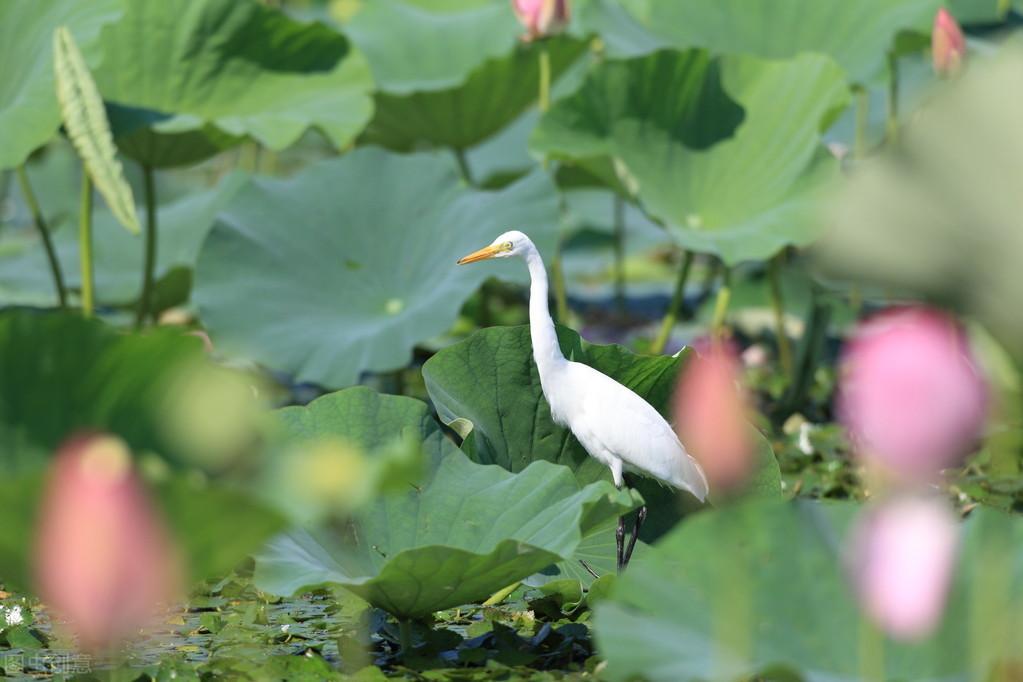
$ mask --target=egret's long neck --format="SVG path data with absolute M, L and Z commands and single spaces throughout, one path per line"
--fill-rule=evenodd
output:
M 545 390 L 553 373 L 566 362 L 559 345 L 554 324 L 549 311 L 548 300 L 548 277 L 541 256 L 535 248 L 531 248 L 525 257 L 531 279 L 529 307 L 530 330 L 534 359 L 538 368 L 541 382 Z

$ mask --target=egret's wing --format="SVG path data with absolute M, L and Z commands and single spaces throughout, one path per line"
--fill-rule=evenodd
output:
M 685 450 L 672 428 L 651 405 L 631 390 L 589 366 L 573 363 L 568 377 L 575 399 L 569 422 L 573 431 L 585 446 L 587 440 L 599 442 L 602 447 L 627 463 L 630 467 L 677 487 L 687 489 L 702 501 L 707 495 L 707 481 L 699 465 Z

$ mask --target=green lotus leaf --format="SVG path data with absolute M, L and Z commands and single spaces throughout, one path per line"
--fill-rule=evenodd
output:
M 0 64 L 4 65 L 4 78 L 0 80 L 0 130 L 4 130 L 4 141 L 0 148 L 0 169 L 12 168 L 23 163 L 30 153 L 47 142 L 58 131 L 60 116 L 55 88 L 52 40 L 54 29 L 66 24 L 82 50 L 87 64 L 93 67 L 98 63 L 97 37 L 102 26 L 117 19 L 123 11 L 122 0 L 98 0 L 94 2 L 79 2 L 75 0 L 40 0 L 36 2 L 0 2 Z
M 304 380 L 332 387 L 354 384 L 362 372 L 391 370 L 406 365 L 414 345 L 448 330 L 463 303 L 486 278 L 493 276 L 524 282 L 527 273 L 520 262 L 495 263 L 493 267 L 458 267 L 454 261 L 516 225 L 527 230 L 543 251 L 551 251 L 557 228 L 557 201 L 551 180 L 539 170 L 497 192 L 470 189 L 460 180 L 456 162 L 451 154 L 431 153 L 403 156 L 365 147 L 340 158 L 319 163 L 287 180 L 253 180 L 239 191 L 221 215 L 200 253 L 195 295 L 203 319 L 216 343 Z
M 770 257 L 786 244 L 805 244 L 813 240 L 821 229 L 815 207 L 822 187 L 838 173 L 838 163 L 821 146 L 821 133 L 847 104 L 849 94 L 841 69 L 825 55 L 803 55 L 788 61 L 770 61 L 744 56 L 727 56 L 711 62 L 701 50 L 682 53 L 664 52 L 626 61 L 608 61 L 596 67 L 576 95 L 557 101 L 534 132 L 531 147 L 541 153 L 579 161 L 605 156 L 620 160 L 635 194 L 650 213 L 662 220 L 682 247 L 718 255 L 728 264 Z M 743 117 L 731 137 L 720 138 L 736 120 L 735 103 L 743 108 Z M 681 94 L 667 107 L 661 93 L 666 86 Z M 607 111 L 622 113 L 612 118 L 605 115 Z
M 156 274 L 158 281 L 168 281 L 176 275 L 183 275 L 188 285 L 202 243 L 220 209 L 246 181 L 243 173 L 231 173 L 215 188 L 193 193 L 160 206 L 157 213 L 158 232 Z M 109 212 L 97 209 L 93 227 L 93 257 L 95 268 L 96 299 L 102 305 L 115 306 L 132 304 L 140 294 L 144 241 L 125 232 Z M 46 255 L 35 228 L 20 233 L 7 229 L 0 236 L 0 304 L 15 305 L 54 306 L 57 302 Z M 71 229 L 55 229 L 52 236 L 67 285 L 73 290 L 80 286 L 80 275 L 77 233 Z
M 471 462 L 442 435 L 426 404 L 411 398 L 378 395 L 365 388 L 352 388 L 321 398 L 310 407 L 281 411 L 282 427 L 298 439 L 338 437 L 369 449 L 409 429 L 423 439 L 429 464 L 423 479 L 407 484 L 405 493 L 385 495 L 354 515 L 347 529 L 294 530 L 273 540 L 256 558 L 255 582 L 263 590 L 286 595 L 321 585 L 339 584 L 400 618 L 422 618 L 437 610 L 484 599 L 495 591 L 571 555 L 587 531 L 641 503 L 637 494 L 618 490 L 605 481 L 581 488 L 569 470 L 541 461 L 517 474 Z
M 258 3 L 229 0 L 170 0 L 158 2 L 127 3 L 124 18 L 102 30 L 103 61 L 95 76 L 104 98 L 127 110 L 114 118 L 122 123 L 121 132 L 133 140 L 121 150 L 133 153 L 140 162 L 155 165 L 197 160 L 204 144 L 212 154 L 231 138 L 249 137 L 272 149 L 286 148 L 311 127 L 320 130 L 336 147 L 344 147 L 364 126 L 372 113 L 372 81 L 366 61 L 344 36 L 319 23 L 303 24 Z M 140 128 L 157 134 L 192 135 L 184 140 L 189 151 L 176 157 L 153 140 L 140 140 Z
M 153 492 L 190 566 L 192 578 L 203 578 L 228 570 L 270 535 L 282 529 L 283 517 L 248 494 L 210 479 L 218 470 L 208 459 L 214 441 L 201 437 L 214 435 L 199 418 L 189 421 L 187 437 L 167 427 L 180 426 L 181 406 L 203 403 L 203 390 L 217 390 L 211 383 L 192 384 L 196 392 L 182 394 L 178 383 L 185 372 L 191 379 L 221 376 L 208 363 L 199 340 L 168 329 L 141 336 L 125 335 L 99 322 L 75 315 L 10 309 L 0 314 L 0 443 L 0 459 L 6 476 L 0 486 L 0 514 L 12 528 L 0 541 L 0 573 L 6 583 L 26 587 L 36 511 L 45 470 L 58 446 L 70 435 L 85 431 L 113 433 L 128 442 L 142 470 L 154 472 Z M 221 399 L 216 406 L 217 427 L 233 423 L 234 404 Z M 253 418 L 245 442 L 250 442 L 259 423 Z M 251 400 L 251 388 L 245 384 L 238 398 Z M 191 476 L 194 467 L 206 468 L 207 476 Z M 203 409 L 214 414 L 208 403 Z
M 497 0 L 453 0 L 441 3 L 418 0 L 381 0 L 366 4 L 345 29 L 368 58 L 378 85 L 374 117 L 362 138 L 364 142 L 407 151 L 425 143 L 464 150 L 502 130 L 537 100 L 539 81 L 539 50 L 548 50 L 553 77 L 557 77 L 584 52 L 584 43 L 566 38 L 545 41 L 543 45 L 521 43 L 518 38 L 522 32 L 509 3 Z
M 31 472 L 46 464 L 52 451 L 70 435 L 83 430 L 108 432 L 122 437 L 136 453 L 155 453 L 172 465 L 191 466 L 207 462 L 211 443 L 179 438 L 182 434 L 170 428 L 179 424 L 176 419 L 203 396 L 182 393 L 185 379 L 199 393 L 219 388 L 202 380 L 219 381 L 221 370 L 207 360 L 200 340 L 174 329 L 162 329 L 146 335 L 125 335 L 100 322 L 65 313 L 11 309 L 0 314 L 0 370 L 5 380 L 0 385 L 0 461 L 10 475 Z M 223 427 L 235 412 L 226 402 L 219 405 L 218 421 Z M 187 436 L 201 436 L 202 424 L 192 422 Z M 251 390 L 246 384 L 240 393 L 242 401 L 252 402 Z
M 808 2 L 801 0 L 686 0 L 675 2 L 656 0 L 623 0 L 622 4 L 642 27 L 669 45 L 679 49 L 706 48 L 717 54 L 747 54 L 773 59 L 784 59 L 807 53 L 827 54 L 843 68 L 852 82 L 866 83 L 884 67 L 886 53 L 892 46 L 897 35 L 903 31 L 914 31 L 928 35 L 935 14 L 940 4 L 938 0 L 815 0 Z
M 987 678 L 993 662 L 1014 660 L 1021 646 L 1020 614 L 1023 610 L 1023 527 L 1018 518 L 979 507 L 964 524 L 957 573 L 942 624 L 932 636 L 918 643 L 900 644 L 884 638 L 864 622 L 854 598 L 841 554 L 857 504 L 756 502 L 703 513 L 687 521 L 663 539 L 615 585 L 612 595 L 597 606 L 595 618 L 596 643 L 609 664 L 604 674 L 608 680 L 730 680 L 747 678 L 769 668 L 790 670 L 806 682 L 850 682 L 863 679 L 865 665 L 880 679 L 967 681 Z

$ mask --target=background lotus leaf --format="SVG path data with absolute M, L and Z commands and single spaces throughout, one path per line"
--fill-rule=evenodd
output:
M 883 667 L 883 678 L 927 681 L 984 679 L 993 661 L 1020 651 L 1019 615 L 1023 604 L 1023 563 L 1019 551 L 1023 528 L 1018 519 L 987 508 L 976 509 L 965 523 L 958 572 L 943 623 L 935 634 L 918 644 L 898 644 L 884 639 L 863 622 L 850 587 L 841 552 L 852 518 L 861 507 L 853 503 L 758 502 L 697 515 L 661 540 L 615 587 L 611 598 L 598 605 L 595 621 L 597 641 L 609 664 L 605 673 L 609 680 L 648 679 L 652 681 L 690 679 L 731 680 L 752 675 L 769 667 L 796 670 L 809 682 L 862 680 L 865 647 L 876 647 L 873 662 Z M 966 653 L 978 636 L 986 640 L 971 657 Z
M 365 147 L 338 159 L 321 162 L 287 180 L 254 180 L 239 190 L 211 232 L 200 254 L 195 295 L 202 317 L 215 342 L 303 380 L 334 387 L 353 384 L 362 372 L 391 370 L 406 365 L 414 345 L 448 330 L 462 304 L 486 278 L 496 276 L 521 282 L 527 277 L 523 263 L 507 261 L 476 268 L 455 266 L 456 259 L 515 227 L 527 230 L 543 252 L 551 251 L 557 228 L 557 199 L 550 179 L 539 170 L 501 190 L 490 192 L 468 188 L 459 178 L 457 165 L 451 154 L 429 153 L 403 156 Z
M 541 48 L 549 51 L 553 78 L 565 71 L 584 52 L 584 44 L 564 37 L 545 41 L 543 45 L 521 43 L 518 38 L 523 30 L 513 15 L 510 4 L 496 0 L 455 0 L 439 3 L 420 0 L 380 0 L 365 4 L 346 28 L 352 39 L 367 56 L 378 84 L 374 117 L 362 139 L 366 142 L 406 151 L 424 143 L 466 150 L 506 127 L 537 100 L 539 83 L 539 55 Z
M 53 32 L 59 26 L 66 24 L 81 48 L 89 66 L 96 66 L 99 56 L 96 39 L 102 26 L 117 19 L 123 10 L 122 0 L 99 0 L 83 3 L 76 0 L 40 0 L 31 2 L 0 2 L 0 61 L 4 70 L 4 78 L 0 80 L 0 130 L 4 131 L 0 152 L 0 169 L 12 168 L 23 163 L 31 152 L 44 144 L 55 135 L 60 124 L 60 114 L 56 97 L 53 64 Z
M 517 474 L 471 462 L 450 444 L 428 447 L 429 461 L 425 477 L 402 494 L 385 495 L 357 514 L 349 526 L 292 531 L 274 540 L 257 556 L 255 580 L 262 589 L 283 595 L 324 584 L 339 584 L 400 618 L 423 618 L 432 612 L 480 599 L 555 562 L 571 556 L 586 531 L 640 503 L 635 493 L 617 491 L 605 481 L 581 489 L 569 469 L 541 461 Z M 284 416 L 284 429 L 299 424 L 297 432 L 303 438 L 332 435 L 354 439 L 360 446 L 379 442 L 380 434 L 413 428 L 427 439 L 442 438 L 424 403 L 400 396 L 376 396 L 365 389 L 353 388 L 317 400 L 319 416 L 294 411 Z
M 806 53 L 818 53 L 830 56 L 843 68 L 852 82 L 865 83 L 884 67 L 886 54 L 900 31 L 915 31 L 929 35 L 933 17 L 940 4 L 939 0 L 817 0 L 810 2 L 795 0 L 685 0 L 674 2 L 655 0 L 623 0 L 622 4 L 639 24 L 665 43 L 680 49 L 696 47 L 706 48 L 717 54 L 748 54 L 774 59 L 783 59 Z
M 664 222 L 681 247 L 718 255 L 728 264 L 770 257 L 786 244 L 806 244 L 816 237 L 821 229 L 815 202 L 822 186 L 838 173 L 838 163 L 821 146 L 821 134 L 848 103 L 849 92 L 841 69 L 826 56 L 806 54 L 784 62 L 741 56 L 722 57 L 717 68 L 699 51 L 683 53 L 660 53 L 625 61 L 607 61 L 594 68 L 577 94 L 557 101 L 535 130 L 530 144 L 534 150 L 561 158 L 584 160 L 603 155 L 620 160 L 629 176 L 627 182 L 650 213 Z M 670 83 L 685 95 L 684 115 L 661 99 L 661 74 L 671 75 Z M 743 108 L 743 117 L 732 137 L 719 138 L 737 119 L 735 103 Z M 604 111 L 621 111 L 621 116 L 605 119 Z
M 103 61 L 95 76 L 103 97 L 123 109 L 113 117 L 122 134 L 135 134 L 132 144 L 123 149 L 148 165 L 170 165 L 198 160 L 205 153 L 215 152 L 226 137 L 250 137 L 272 150 L 289 146 L 311 127 L 321 131 L 336 147 L 343 147 L 362 129 L 372 113 L 372 78 L 364 58 L 344 36 L 321 24 L 303 24 L 259 3 L 228 0 L 162 0 L 158 2 L 127 3 L 123 18 L 102 31 Z M 167 147 L 151 141 L 146 145 L 138 137 L 140 128 L 163 134 L 197 134 L 206 140 L 176 139 L 176 143 L 194 149 L 185 156 L 166 155 Z

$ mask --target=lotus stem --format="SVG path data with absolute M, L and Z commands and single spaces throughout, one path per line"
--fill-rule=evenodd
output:
M 894 143 L 897 139 L 898 135 L 898 106 L 899 80 L 898 59 L 894 52 L 889 52 L 887 57 L 889 74 L 886 126 L 886 141 L 890 144 Z
M 792 353 L 789 338 L 785 326 L 785 310 L 780 278 L 780 270 L 782 254 L 778 254 L 768 262 L 768 275 L 778 348 L 779 358 L 785 376 L 791 381 L 793 370 Z
M 36 226 L 40 234 L 45 250 L 56 290 L 60 308 L 67 308 L 67 295 L 60 263 L 57 257 L 49 230 L 23 165 L 17 168 L 17 175 L 23 196 L 29 208 Z
M 136 329 L 140 329 L 144 325 L 146 320 L 152 313 L 152 299 L 154 287 L 157 243 L 157 219 L 155 182 L 153 168 L 148 165 L 144 165 L 143 170 L 147 219 L 145 241 L 145 258 L 143 268 L 143 275 L 142 290 L 138 305 L 135 324 Z
M 83 316 L 90 319 L 94 313 L 94 288 L 92 246 L 92 182 L 83 166 L 82 173 L 82 185 L 80 201 L 79 226 L 79 247 L 81 278 L 81 300 Z
M 494 606 L 502 602 L 511 594 L 515 591 L 520 584 L 520 582 L 518 581 L 496 592 L 481 604 L 484 606 Z
M 806 320 L 798 358 L 795 364 L 793 380 L 780 406 L 780 413 L 776 417 L 783 419 L 800 406 L 812 384 L 819 357 L 823 349 L 831 314 L 831 304 L 823 299 L 815 286 L 811 290 L 811 306 Z
M 859 647 L 860 679 L 868 682 L 882 682 L 886 679 L 884 655 L 884 636 L 878 628 L 865 617 L 860 620 L 858 649 Z
M 461 176 L 464 182 L 471 187 L 475 185 L 472 174 L 465 151 L 464 149 L 454 147 L 453 152 L 456 159 Z
M 650 348 L 652 354 L 662 354 L 682 308 L 684 298 L 684 289 L 690 274 L 694 258 L 693 251 L 686 251 L 678 275 L 672 297 L 658 333 Z
M 618 313 L 624 317 L 626 310 L 625 281 L 625 204 L 624 199 L 616 192 L 613 199 L 614 221 L 615 283 L 615 296 Z
M 411 621 L 407 619 L 398 619 L 399 633 L 399 639 L 400 653 L 403 655 L 410 653 L 412 648 L 412 642 Z
M 870 92 L 864 87 L 858 87 L 856 93 L 855 126 L 855 134 L 853 148 L 853 155 L 856 160 L 864 159 L 867 154 L 868 146 L 868 142 L 867 138 L 868 134 L 870 99 Z
M 539 55 L 539 83 L 538 104 L 539 110 L 542 114 L 548 111 L 550 103 L 550 90 L 551 72 L 550 57 L 549 52 L 546 46 L 542 46 Z
M 712 334 L 715 339 L 721 339 L 724 335 L 724 330 L 725 320 L 731 296 L 731 276 L 730 269 L 726 266 L 722 266 L 722 274 L 721 283 L 717 293 L 712 321 Z

